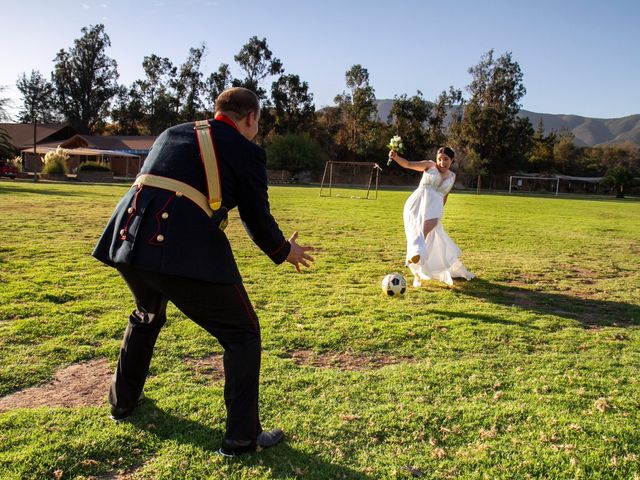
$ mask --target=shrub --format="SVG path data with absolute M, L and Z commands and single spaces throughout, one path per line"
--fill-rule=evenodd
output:
M 22 170 L 22 158 L 19 156 L 17 156 L 11 160 L 11 164 L 21 172 Z
M 291 134 L 279 135 L 275 136 L 270 144 L 267 148 L 268 167 L 274 169 L 281 169 L 288 170 L 293 174 L 306 170 L 317 171 L 323 167 L 326 157 L 317 141 L 312 138 L 307 134 Z
M 631 166 L 622 164 L 611 167 L 603 179 L 603 185 L 612 187 L 614 189 L 617 198 L 623 198 L 627 189 L 637 184 L 640 180 L 640 171 L 639 171 Z
M 47 153 L 44 158 L 44 162 L 43 173 L 52 174 L 63 174 L 67 173 L 66 161 L 67 163 L 69 156 L 65 150 L 58 146 L 55 150 Z
M 110 168 L 104 165 L 100 164 L 96 162 L 86 162 L 81 164 L 78 168 L 78 172 L 111 172 Z

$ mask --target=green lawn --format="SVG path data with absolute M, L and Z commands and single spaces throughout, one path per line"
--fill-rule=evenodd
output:
M 227 461 L 215 455 L 224 431 L 223 381 L 196 372 L 189 362 L 221 353 L 218 343 L 171 306 L 167 325 L 160 335 L 145 392 L 148 398 L 130 422 L 110 422 L 106 402 L 96 407 L 15 409 L 0 414 L 0 479 L 92 478 L 115 479 L 119 473 L 150 479 L 298 479 L 461 478 L 640 479 L 640 201 L 452 193 L 445 210 L 444 226 L 463 251 L 463 262 L 478 278 L 449 287 L 432 282 L 397 299 L 383 296 L 379 283 L 385 274 L 397 270 L 405 275 L 402 206 L 410 191 L 382 191 L 376 201 L 319 197 L 317 188 L 274 187 L 270 189 L 272 210 L 286 235 L 299 229 L 301 242 L 317 246 L 315 267 L 298 275 L 289 264 L 276 267 L 250 242 L 235 214 L 227 231 L 247 287 L 261 320 L 263 336 L 261 407 L 264 428 L 282 427 L 287 435 L 286 443 L 261 453 Z M 94 358 L 107 358 L 113 365 L 132 304 L 128 290 L 113 270 L 102 266 L 88 255 L 125 186 L 71 185 L 2 181 L 0 190 L 0 396 L 50 381 L 57 369 Z M 324 367 L 296 363 L 291 355 L 307 350 L 341 360 Z M 347 369 L 349 361 L 385 358 L 383 368 Z

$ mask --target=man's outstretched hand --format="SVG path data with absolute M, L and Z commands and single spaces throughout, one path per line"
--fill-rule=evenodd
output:
M 296 241 L 298 236 L 298 232 L 294 232 L 289 240 L 291 247 L 289 254 L 286 259 L 290 263 L 295 266 L 296 270 L 301 273 L 300 264 L 306 267 L 310 267 L 309 262 L 313 262 L 315 259 L 306 252 L 314 251 L 314 247 L 310 246 L 305 246 L 299 245 Z

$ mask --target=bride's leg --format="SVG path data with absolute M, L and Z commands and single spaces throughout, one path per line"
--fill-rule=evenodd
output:
M 427 235 L 437 226 L 439 218 L 434 218 L 432 219 L 428 219 L 424 221 L 423 227 L 423 231 L 425 239 L 426 239 Z
M 438 222 L 438 218 L 434 218 L 432 219 L 428 219 L 424 221 L 423 226 L 423 231 L 424 239 L 426 239 L 427 235 L 436 227 Z M 412 257 L 408 260 L 412 263 L 419 263 L 421 255 L 417 254 Z

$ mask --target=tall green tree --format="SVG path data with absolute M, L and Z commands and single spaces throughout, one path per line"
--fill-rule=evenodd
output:
M 17 153 L 13 145 L 12 139 L 4 129 L 0 128 L 0 159 L 8 159 L 13 157 Z M 10 99 L 2 96 L 2 92 L 8 88 L 5 86 L 0 86 L 0 121 L 6 121 L 10 120 L 9 110 L 10 103 Z
M 323 151 L 318 142 L 312 138 L 306 133 L 287 133 L 283 135 L 275 135 L 267 148 L 268 168 L 281 169 L 290 171 L 292 175 L 296 175 L 305 170 L 318 171 L 324 166 L 326 159 L 326 155 Z
M 462 91 L 451 86 L 448 91 L 442 91 L 433 105 L 430 112 L 426 134 L 427 134 L 427 142 L 430 147 L 438 147 L 447 144 L 449 140 L 447 118 L 451 116 L 451 122 L 455 122 L 461 120 L 461 113 L 464 103 Z
M 175 93 L 174 98 L 176 113 L 180 121 L 186 122 L 196 120 L 203 107 L 201 99 L 204 88 L 203 75 L 200 69 L 201 65 L 206 49 L 206 44 L 202 43 L 198 48 L 190 48 L 188 57 L 178 70 L 178 74 L 173 83 Z
M 175 103 L 173 88 L 177 75 L 177 69 L 168 58 L 153 54 L 144 57 L 142 65 L 146 77 L 135 82 L 134 87 L 141 99 L 142 109 L 145 119 L 146 130 L 152 135 L 157 135 L 178 121 L 178 115 L 174 107 Z
M 74 41 L 74 45 L 68 50 L 61 49 L 56 55 L 54 70 L 52 76 L 56 92 L 58 108 L 75 129 L 81 133 L 90 133 L 97 129 L 107 116 L 109 103 L 118 91 L 117 81 L 118 75 L 116 61 L 108 57 L 104 51 L 112 45 L 102 23 L 97 25 L 81 28 L 82 36 Z
M 39 121 L 42 123 L 53 123 L 59 120 L 59 116 L 55 110 L 54 88 L 52 83 L 47 80 L 38 70 L 32 70 L 29 78 L 24 72 L 17 80 L 16 85 L 22 96 L 22 107 L 19 112 L 19 121 L 23 123 L 31 123 Z
M 392 107 L 389 114 L 389 120 L 392 125 L 392 129 L 394 133 L 402 137 L 404 146 L 406 150 L 405 155 L 414 156 L 417 158 L 423 158 L 429 145 L 428 139 L 426 133 L 426 127 L 431 111 L 431 104 L 424 99 L 421 91 L 418 90 L 415 96 L 409 97 L 405 93 L 399 96 L 395 96 Z
M 571 132 L 565 131 L 561 131 L 556 142 L 553 147 L 553 156 L 554 166 L 557 171 L 569 175 L 575 175 L 579 173 L 580 168 L 579 166 L 582 155 L 581 149 L 575 145 L 574 141 L 575 137 Z
M 0 96 L 0 121 L 6 121 L 10 120 L 9 109 L 11 102 L 10 98 Z M 0 86 L 0 95 L 8 88 L 5 86 Z
M 457 141 L 466 151 L 471 161 L 472 169 L 479 173 L 485 171 L 496 173 L 516 170 L 525 163 L 531 141 L 523 136 L 533 135 L 532 126 L 527 127 L 517 116 L 521 106 L 519 102 L 526 92 L 520 67 L 509 51 L 495 59 L 493 49 L 483 55 L 479 63 L 468 70 L 473 79 L 467 88 L 471 96 L 465 107 L 463 117 L 456 131 Z
M 604 184 L 613 188 L 617 198 L 624 198 L 626 191 L 630 187 L 640 184 L 640 169 L 627 164 L 618 164 L 609 168 L 603 180 Z
M 124 86 L 120 86 L 111 113 L 111 118 L 114 122 L 110 129 L 110 133 L 116 135 L 141 135 L 149 133 L 145 125 L 146 117 L 144 111 L 143 99 L 135 83 L 132 87 L 128 88 Z
M 356 158 L 365 158 L 369 152 L 375 148 L 378 142 L 376 125 L 377 107 L 374 87 L 370 86 L 368 70 L 357 63 L 351 67 L 345 74 L 346 83 L 348 90 L 336 96 L 334 100 L 344 115 L 344 128 L 339 131 L 336 142 L 346 148 Z
M 557 134 L 553 131 L 546 135 L 542 118 L 540 118 L 536 129 L 532 138 L 532 147 L 528 156 L 528 160 L 530 169 L 537 172 L 547 172 L 553 168 L 554 160 L 554 147 L 557 142 Z
M 258 36 L 253 36 L 249 40 L 233 58 L 245 74 L 245 78 L 233 80 L 233 86 L 239 86 L 247 88 L 255 92 L 261 100 L 266 99 L 267 91 L 261 86 L 261 82 L 267 77 L 282 74 L 284 70 L 282 63 L 278 58 L 274 57 L 273 52 L 269 49 L 266 38 L 258 39 Z
M 206 107 L 211 114 L 213 114 L 215 109 L 215 101 L 219 95 L 222 92 L 231 86 L 233 79 L 231 74 L 229 65 L 225 63 L 222 63 L 216 72 L 211 73 L 205 80 L 205 99 Z
M 275 130 L 277 134 L 310 132 L 309 131 L 315 118 L 315 107 L 313 103 L 313 94 L 309 91 L 309 87 L 307 81 L 301 81 L 299 75 L 281 75 L 272 85 L 271 92 L 271 96 L 273 103 Z

